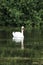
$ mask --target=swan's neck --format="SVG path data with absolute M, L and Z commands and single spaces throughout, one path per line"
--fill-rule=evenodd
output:
M 23 30 L 21 30 L 21 31 L 23 35 Z

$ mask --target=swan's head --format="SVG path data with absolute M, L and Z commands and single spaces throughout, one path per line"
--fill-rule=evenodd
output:
M 22 26 L 21 29 L 22 30 L 24 31 L 24 26 Z

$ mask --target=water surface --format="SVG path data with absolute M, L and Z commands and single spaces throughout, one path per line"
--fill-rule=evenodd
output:
M 9 30 L 5 28 L 6 29 L 1 29 L 0 32 L 0 56 L 4 56 L 2 57 L 7 56 L 9 57 L 10 55 L 11 57 L 16 56 L 20 56 L 24 57 L 22 56 L 27 57 L 43 57 L 43 52 L 42 54 L 43 50 L 43 31 L 39 30 L 30 30 L 32 31 L 25 30 L 24 33 L 24 51 L 21 50 L 20 52 L 21 47 L 21 43 L 17 43 L 11 39 L 13 38 L 12 33 L 14 31 L 20 31 L 20 29 L 16 29 L 14 30 L 13 28 L 9 28 Z M 22 51 L 22 52 L 21 53 L 21 51 Z

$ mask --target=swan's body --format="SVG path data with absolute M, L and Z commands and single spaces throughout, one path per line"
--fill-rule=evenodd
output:
M 13 34 L 13 40 L 16 42 L 21 42 L 22 40 L 23 38 L 24 40 L 24 35 L 20 32 L 15 32 L 11 33 Z
M 14 41 L 17 42 L 21 42 L 22 47 L 23 47 L 23 43 L 24 37 L 23 33 L 24 29 L 24 25 L 23 27 L 22 25 L 21 32 L 12 32 L 13 38 Z
M 24 35 L 20 32 L 13 32 L 12 35 L 13 33 L 13 37 L 18 38 L 24 38 Z

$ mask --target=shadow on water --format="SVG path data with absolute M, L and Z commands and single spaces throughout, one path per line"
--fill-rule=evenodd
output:
M 40 49 L 43 48 L 43 32 L 42 34 L 41 30 L 32 30 L 31 32 L 27 31 L 26 30 L 24 35 L 25 37 L 24 42 L 25 48 L 34 48 L 38 49 L 36 48 Z

